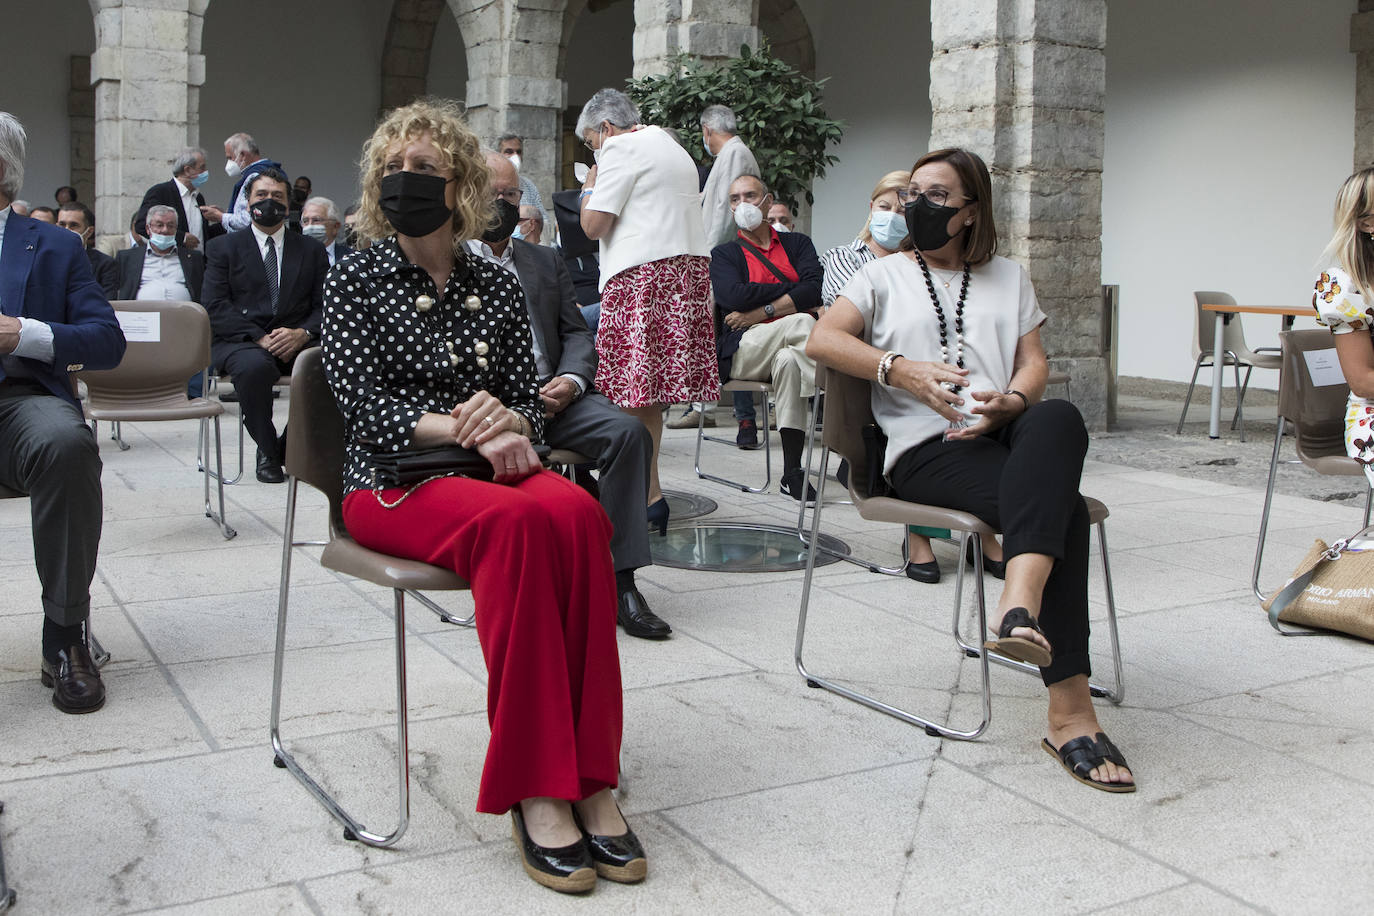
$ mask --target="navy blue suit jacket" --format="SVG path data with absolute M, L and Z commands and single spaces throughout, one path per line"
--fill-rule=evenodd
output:
M 94 277 L 80 238 L 70 231 L 11 213 L 6 224 L 0 254 L 0 308 L 6 316 L 31 318 L 47 323 L 53 330 L 54 357 L 51 365 L 24 358 L 24 363 L 33 376 L 54 394 L 77 406 L 70 377 L 73 371 L 112 369 L 120 363 L 127 344 L 112 307 Z

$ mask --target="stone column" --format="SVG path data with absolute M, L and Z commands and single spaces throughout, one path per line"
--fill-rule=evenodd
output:
M 758 46 L 759 31 L 756 26 L 757 0 L 634 0 L 635 28 L 633 39 L 634 78 L 667 72 L 669 59 L 684 51 L 706 61 L 738 58 L 741 45 Z
M 68 111 L 70 135 L 70 184 L 76 188 L 80 201 L 95 201 L 95 155 L 94 151 L 95 97 L 90 78 L 90 56 L 75 56 L 70 57 L 70 87 L 68 95 Z
M 985 158 L 993 177 L 1000 254 L 1021 262 L 1029 272 L 1042 309 L 1050 318 L 1042 333 L 1052 368 L 1070 372 L 1074 400 L 1092 429 L 1105 429 L 1108 415 L 1108 361 L 1102 337 L 1101 280 L 1101 177 L 1104 137 L 1106 0 L 932 0 L 931 147 L 963 146 Z
M 122 236 L 147 187 L 167 179 L 172 158 L 185 145 L 197 143 L 199 90 L 204 81 L 204 58 L 199 47 L 204 12 L 210 0 L 95 0 L 97 48 L 89 66 L 95 97 L 95 178 L 97 230 L 101 238 Z
M 559 159 L 560 121 L 567 97 L 564 82 L 556 76 L 563 29 L 563 3 L 558 0 L 500 0 L 484 3 L 473 0 L 449 0 L 467 49 L 469 77 L 466 92 L 467 119 L 484 144 L 493 145 L 503 133 L 514 133 L 523 137 L 522 172 L 540 190 L 546 209 L 551 208 Z
M 1356 58 L 1355 119 L 1353 169 L 1357 170 L 1374 164 L 1374 0 L 1359 0 L 1358 12 L 1352 15 L 1350 31 L 1350 49 Z

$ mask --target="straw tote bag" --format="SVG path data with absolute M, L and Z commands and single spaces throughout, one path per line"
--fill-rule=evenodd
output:
M 1299 564 L 1292 578 L 1262 605 L 1268 612 L 1271 625 L 1283 635 L 1316 635 L 1283 630 L 1279 622 L 1353 635 L 1374 642 L 1374 542 L 1352 548 L 1351 544 L 1369 536 L 1374 526 L 1369 526 L 1351 537 L 1337 541 L 1329 547 L 1318 538 Z

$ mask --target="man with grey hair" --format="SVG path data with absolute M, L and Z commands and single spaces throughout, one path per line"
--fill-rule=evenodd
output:
M 702 193 L 702 210 L 707 242 L 712 248 L 732 242 L 736 233 L 729 197 L 729 186 L 738 178 L 745 175 L 760 177 L 761 173 L 754 155 L 739 137 L 736 116 L 729 107 L 717 104 L 707 107 L 700 116 L 703 145 L 714 161 Z M 733 397 L 735 418 L 741 423 L 736 443 L 740 448 L 751 449 L 760 447 L 755 425 L 756 415 L 752 396 L 745 392 L 736 392 Z M 711 409 L 703 405 L 694 405 L 680 416 L 667 422 L 669 429 L 698 427 L 698 411 Z M 708 411 L 704 425 L 715 426 L 715 418 Z
M 534 245 L 540 245 L 542 241 L 542 233 L 544 226 L 544 219 L 542 211 L 538 207 L 522 204 L 519 213 L 520 218 L 515 231 L 513 238 L 525 241 Z
M 172 163 L 172 179 L 153 185 L 146 191 L 136 217 L 134 229 L 139 236 L 147 237 L 146 217 L 151 207 L 162 205 L 171 207 L 177 215 L 176 245 L 194 249 L 225 231 L 219 223 L 208 221 L 201 215 L 206 202 L 199 190 L 209 178 L 205 149 L 197 147 L 186 147 L 181 150 Z
M 0 486 L 30 497 L 34 550 L 44 612 L 40 680 L 54 690 L 52 704 L 66 713 L 89 713 L 103 706 L 106 690 L 89 651 L 90 584 L 94 574 L 102 521 L 101 463 L 94 435 L 85 423 L 74 392 L 73 371 L 113 369 L 123 358 L 126 341 L 113 311 L 93 276 L 82 244 L 71 232 L 13 213 L 11 205 L 23 182 L 26 135 L 20 122 L 7 112 L 0 112 L 0 345 Z
M 255 175 L 270 168 L 286 174 L 282 164 L 263 156 L 253 136 L 239 131 L 227 138 L 224 144 L 224 153 L 226 158 L 225 171 L 229 178 L 238 180 L 231 194 L 228 212 L 213 206 L 201 207 L 202 215 L 208 222 L 220 224 L 226 232 L 247 229 L 253 222 L 249 209 L 248 186 Z
M 307 198 L 302 208 L 300 219 L 302 234 L 319 242 L 325 246 L 329 266 L 332 267 L 353 250 L 339 239 L 341 224 L 338 208 L 331 199 L 320 196 Z
M 519 186 L 522 193 L 521 206 L 532 206 L 538 208 L 542 224 L 545 210 L 540 192 L 531 180 L 522 173 L 523 157 L 523 137 L 513 133 L 507 133 L 498 138 L 497 151 L 511 162 L 519 175 Z

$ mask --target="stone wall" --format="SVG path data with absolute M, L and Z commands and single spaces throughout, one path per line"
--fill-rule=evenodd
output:
M 1042 335 L 1053 367 L 1072 374 L 1074 398 L 1092 428 L 1104 428 L 1109 414 L 1107 372 L 1102 336 L 1101 278 L 1101 180 L 1104 131 L 1106 0 L 932 0 L 931 147 L 962 146 L 981 154 L 992 172 L 1001 253 L 1027 267 L 1041 306 L 1050 319 Z
M 1356 55 L 1355 138 L 1353 157 L 1353 169 L 1357 170 L 1374 164 L 1374 0 L 1359 0 L 1358 11 L 1351 17 L 1350 36 L 1350 50 Z

